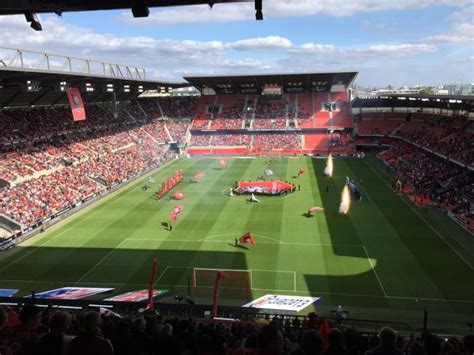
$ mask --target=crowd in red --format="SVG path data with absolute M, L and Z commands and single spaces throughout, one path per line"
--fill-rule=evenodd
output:
M 157 198 L 160 199 L 164 197 L 168 192 L 183 180 L 183 171 L 184 170 L 180 169 L 176 171 L 175 172 L 175 173 L 164 182 L 160 184 L 160 186 L 157 192 L 156 193 Z
M 374 119 L 363 120 L 358 123 L 359 129 L 359 134 L 392 134 L 406 139 L 417 144 L 465 164 L 470 165 L 474 165 L 474 132 L 471 127 L 471 123 L 466 117 L 446 117 L 439 115 L 420 113 L 414 113 L 409 121 L 405 122 L 405 114 L 399 113 L 391 113 L 389 117 L 392 118 L 398 116 L 399 120 L 386 120 Z
M 159 97 L 158 101 L 162 109 L 165 118 L 192 118 L 195 113 L 199 97 L 182 96 L 184 97 Z
M 127 114 L 130 120 L 124 121 L 113 120 L 113 116 L 99 107 L 87 106 L 87 121 L 73 122 L 65 108 L 41 108 L 10 110 L 1 113 L 0 120 L 3 127 L 16 127 L 13 134 L 2 132 L 1 138 L 9 138 L 0 143 L 4 152 L 0 157 L 0 179 L 12 183 L 0 189 L 0 212 L 25 225 L 31 225 L 83 200 L 117 182 L 128 179 L 146 169 L 160 164 L 173 157 L 168 147 L 158 143 L 170 140 L 162 121 L 153 121 L 149 123 L 133 122 L 132 117 Z M 186 123 L 170 123 L 171 130 L 178 136 L 184 135 Z M 125 108 L 131 114 L 144 111 L 136 103 L 132 103 Z M 28 143 L 22 142 L 28 138 Z
M 166 126 L 171 136 L 173 141 L 184 142 L 188 131 L 188 129 L 191 123 L 191 121 L 187 119 L 182 119 L 184 120 L 176 120 L 168 121 L 166 122 Z
M 302 149 L 301 143 L 302 143 L 300 135 L 295 133 L 289 133 L 287 134 L 258 134 L 254 136 L 253 147 L 254 150 L 261 151 L 279 149 Z
M 285 128 L 286 126 L 285 111 L 286 105 L 284 101 L 280 100 L 264 101 L 260 99 L 257 104 L 255 115 L 255 119 L 253 125 L 254 128 L 259 129 L 264 129 Z
M 246 134 L 218 134 L 214 135 L 193 135 L 191 138 L 190 145 L 193 146 L 245 146 L 250 147 L 251 140 L 251 136 Z
M 404 187 L 404 191 L 416 202 L 420 201 L 420 196 L 424 200 L 429 201 L 431 205 L 456 216 L 469 230 L 474 231 L 474 215 L 472 210 L 470 201 L 474 201 L 474 172 L 470 171 L 455 164 L 435 156 L 413 146 L 403 144 L 379 154 L 379 157 L 386 161 L 393 169 L 396 175 L 399 176 Z

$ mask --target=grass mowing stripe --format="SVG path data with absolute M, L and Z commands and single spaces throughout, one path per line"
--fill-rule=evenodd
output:
M 431 225 L 427 219 L 414 208 L 410 202 L 406 200 L 407 199 L 403 196 L 402 195 L 402 199 L 407 206 L 409 206 L 412 211 L 414 211 L 427 226 L 442 240 L 452 249 L 471 270 L 474 270 L 474 266 L 469 263 L 470 262 L 466 260 L 463 255 L 458 252 L 452 245 L 449 241 L 448 241 Z M 364 160 L 363 160 L 366 165 L 391 189 L 391 187 L 385 179 L 380 175 L 378 171 L 371 166 L 371 164 L 367 163 L 364 158 Z
M 113 249 L 102 258 L 95 264 L 85 273 L 74 283 L 78 283 L 80 282 L 88 275 L 98 266 L 114 252 L 125 242 L 126 242 L 126 239 L 121 242 Z

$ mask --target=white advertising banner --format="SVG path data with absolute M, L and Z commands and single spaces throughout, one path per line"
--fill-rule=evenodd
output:
M 242 306 L 248 308 L 267 309 L 299 312 L 308 306 L 319 301 L 320 297 L 289 296 L 281 295 L 270 295 L 270 294 L 261 297 L 253 301 Z

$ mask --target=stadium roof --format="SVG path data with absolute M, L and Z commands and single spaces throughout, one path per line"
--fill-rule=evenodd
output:
M 167 90 L 167 88 L 177 88 L 190 86 L 185 83 L 171 83 L 123 77 L 114 77 L 103 75 L 89 75 L 82 73 L 10 68 L 0 68 L 0 108 L 39 105 L 67 104 L 67 98 L 65 90 L 60 87 L 66 88 L 70 86 L 79 87 L 86 103 L 113 101 L 114 92 L 116 101 L 127 101 L 136 98 L 142 91 L 151 90 Z
M 352 104 L 353 107 L 421 107 L 432 108 L 449 109 L 470 111 L 474 112 L 474 96 L 450 95 L 425 95 L 415 94 L 411 95 L 403 94 L 392 94 L 390 95 L 384 95 L 373 97 L 357 97 Z
M 270 86 L 275 85 L 283 88 L 285 92 L 312 91 L 330 91 L 333 85 L 343 85 L 345 89 L 353 82 L 358 73 L 356 72 L 337 72 L 333 73 L 307 73 L 285 74 L 267 74 L 255 75 L 233 76 L 213 76 L 185 77 L 184 79 L 197 88 L 202 91 L 209 88 L 214 90 L 217 93 L 251 93 L 252 91 L 259 92 L 266 86 Z
M 212 7 L 214 4 L 223 3 L 255 2 L 256 16 L 257 20 L 263 20 L 262 7 L 262 0 L 30 0 L 26 1 L 14 0 L 2 0 L 0 3 L 0 15 L 25 15 L 26 21 L 31 23 L 31 27 L 39 32 L 43 29 L 39 19 L 36 15 L 38 13 L 55 13 L 60 15 L 64 12 L 70 12 L 100 10 L 108 10 L 131 9 L 134 17 L 147 17 L 149 14 L 149 7 L 156 7 L 178 6 L 193 5 L 200 5 L 204 4 Z

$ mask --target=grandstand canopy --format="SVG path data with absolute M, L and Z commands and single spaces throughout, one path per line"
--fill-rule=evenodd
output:
M 193 5 L 218 3 L 252 2 L 253 0 L 166 0 L 148 0 L 144 1 L 136 0 L 53 0 L 55 1 L 35 0 L 22 1 L 16 0 L 2 0 L 0 3 L 0 15 L 23 14 L 28 11 L 35 13 L 57 13 L 75 11 L 105 10 L 122 9 L 130 9 L 135 6 L 143 4 L 148 7 L 159 7 L 174 6 Z
M 126 101 L 136 98 L 144 91 L 149 90 L 166 91 L 170 88 L 177 88 L 190 86 L 185 83 L 173 83 L 145 80 L 132 78 L 95 75 L 89 75 L 81 73 L 38 70 L 15 68 L 0 68 L 0 108 L 39 105 L 67 104 L 66 88 L 70 86 L 79 87 L 85 103 L 114 101 L 114 93 L 116 101 Z
M 335 91 L 342 91 L 347 89 L 357 76 L 358 72 L 339 72 L 337 73 L 312 73 L 290 74 L 273 74 L 255 75 L 233 76 L 213 76 L 185 77 L 184 79 L 204 93 L 207 89 L 211 89 L 219 94 L 255 93 L 259 93 L 267 86 L 277 86 L 282 88 L 284 92 L 303 92 L 320 91 L 324 92 Z
M 448 95 L 416 95 L 393 94 L 389 95 L 385 95 L 376 97 L 357 97 L 351 106 L 355 108 L 362 107 L 420 107 L 446 109 L 461 110 L 473 112 L 474 110 L 474 96 Z

